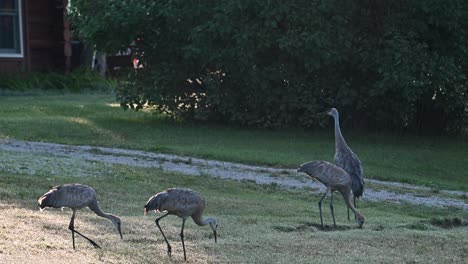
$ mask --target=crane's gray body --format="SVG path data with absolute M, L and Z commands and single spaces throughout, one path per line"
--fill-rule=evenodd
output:
M 321 223 L 322 227 L 323 227 L 322 211 L 321 206 L 323 200 L 329 191 L 331 192 L 330 207 L 335 227 L 336 225 L 333 208 L 333 192 L 338 190 L 343 197 L 346 204 L 348 208 L 354 212 L 356 216 L 356 220 L 360 228 L 364 222 L 364 218 L 355 207 L 351 204 L 350 199 L 352 182 L 352 178 L 346 171 L 339 167 L 326 161 L 313 161 L 302 164 L 297 171 L 305 173 L 311 177 L 319 181 L 324 184 L 327 188 L 326 192 L 322 197 L 319 202 L 319 207 Z
M 334 158 L 334 163 L 339 167 L 345 170 L 350 176 L 352 181 L 352 185 L 351 187 L 354 197 L 358 198 L 362 196 L 364 189 L 364 180 L 363 171 L 362 167 L 361 162 L 357 156 L 348 146 L 343 146 L 345 147 L 336 148 L 336 152 Z
M 205 199 L 199 193 L 189 189 L 179 188 L 172 188 L 158 193 L 150 198 L 144 207 L 145 214 L 149 211 L 153 211 L 160 212 L 167 211 L 166 214 L 156 219 L 156 224 L 164 238 L 167 245 L 167 251 L 169 256 L 171 256 L 171 247 L 159 223 L 161 219 L 168 215 L 176 215 L 182 219 L 182 225 L 180 234 L 183 247 L 184 256 L 184 260 L 186 260 L 186 252 L 184 242 L 184 228 L 185 222 L 188 217 L 191 217 L 197 225 L 202 226 L 209 224 L 213 231 L 215 242 L 217 241 L 217 236 L 216 231 L 218 224 L 217 219 L 211 218 L 203 219 L 202 215 L 205 208 Z
M 98 204 L 95 190 L 92 188 L 82 184 L 74 183 L 72 184 L 65 184 L 58 186 L 52 188 L 38 199 L 37 203 L 41 210 L 47 207 L 58 208 L 67 207 L 72 209 L 73 213 L 70 221 L 69 228 L 72 232 L 73 247 L 75 250 L 75 241 L 74 234 L 76 233 L 86 239 L 96 248 L 100 248 L 95 242 L 74 229 L 74 221 L 77 210 L 88 207 L 99 216 L 109 219 L 118 230 L 118 231 L 122 239 L 121 222 L 117 216 L 103 212 Z
M 185 219 L 191 216 L 196 223 L 200 225 L 202 221 L 202 214 L 205 208 L 205 201 L 203 197 L 198 193 L 189 189 L 177 188 L 172 188 L 165 191 L 158 193 L 149 199 L 145 207 L 148 212 L 152 210 L 161 212 L 166 211 L 170 214 L 176 215 L 184 219 Z
M 351 176 L 352 184 L 351 188 L 353 193 L 354 197 L 358 198 L 362 196 L 364 189 L 364 175 L 362 166 L 361 162 L 355 153 L 351 149 L 347 144 L 342 135 L 339 122 L 339 114 L 335 107 L 326 112 L 334 118 L 335 136 L 335 150 L 334 163 L 338 166 L 343 169 Z
M 332 191 L 349 192 L 350 190 L 352 180 L 348 173 L 342 169 L 326 161 L 313 161 L 302 164 L 298 170 L 298 172 L 303 172 L 324 184 L 328 188 Z
M 93 207 L 97 204 L 96 193 L 94 189 L 88 186 L 80 184 L 63 184 L 65 185 L 56 186 L 52 188 L 38 199 L 38 205 L 42 210 L 46 207 L 59 208 L 66 207 L 71 208 L 80 209 L 87 206 L 91 206 Z

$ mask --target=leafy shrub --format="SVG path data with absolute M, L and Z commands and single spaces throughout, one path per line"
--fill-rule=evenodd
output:
M 126 48 L 137 39 L 138 56 L 144 68 L 130 74 L 127 82 L 118 89 L 117 97 L 123 107 L 137 110 L 147 104 L 179 118 L 221 120 L 251 126 L 277 127 L 294 126 L 311 127 L 323 124 L 315 114 L 333 105 L 342 112 L 344 125 L 383 129 L 405 129 L 423 132 L 460 132 L 467 123 L 468 19 L 468 2 L 463 0 L 443 1 L 431 0 L 383 1 L 362 0 L 330 1 L 309 0 L 291 1 L 232 1 L 228 0 L 208 1 L 175 0 L 169 1 L 97 1 L 75 0 L 74 4 L 73 19 L 81 36 L 101 49 L 112 52 Z

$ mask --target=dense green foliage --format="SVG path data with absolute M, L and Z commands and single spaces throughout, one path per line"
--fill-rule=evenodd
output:
M 80 36 L 100 49 L 112 52 L 132 45 L 144 68 L 129 74 L 129 79 L 117 94 L 122 106 L 140 109 L 147 103 L 177 117 L 225 120 L 243 125 L 271 127 L 298 126 L 308 127 L 322 124 L 314 115 L 330 106 L 335 106 L 344 113 L 342 117 L 345 126 L 392 129 L 405 129 L 422 132 L 460 132 L 467 124 L 468 19 L 468 2 L 463 0 L 443 1 L 433 0 L 381 1 L 322 1 L 318 0 L 296 1 L 257 1 L 251 0 L 191 1 L 183 0 L 161 1 L 102 1 L 74 0 L 73 19 Z
M 0 75 L 0 89 L 12 91 L 16 91 L 47 90 L 75 92 L 79 92 L 87 90 L 109 90 L 115 87 L 116 83 L 114 81 L 105 79 L 92 72 L 82 69 L 78 69 L 69 74 L 65 75 L 61 73 L 50 72 L 46 73 L 37 72 L 25 74 L 23 73 L 15 75 Z

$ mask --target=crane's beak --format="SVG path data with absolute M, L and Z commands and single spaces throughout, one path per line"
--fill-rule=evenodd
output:
M 215 243 L 217 243 L 217 231 L 216 230 L 212 231 L 214 232 L 214 235 Z

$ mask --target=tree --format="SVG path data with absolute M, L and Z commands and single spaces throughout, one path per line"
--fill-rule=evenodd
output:
M 299 126 L 308 127 L 321 125 L 315 114 L 333 105 L 346 113 L 344 125 L 391 129 L 407 129 L 424 132 L 459 132 L 467 125 L 467 104 L 468 38 L 468 2 L 461 0 L 447 2 L 432 0 L 373 1 L 369 0 L 323 1 L 318 0 L 280 1 L 239 0 L 199 1 L 182 0 L 160 1 L 107 1 L 74 0 L 73 19 L 82 38 L 109 52 L 128 47 L 138 36 L 141 40 L 137 46 L 143 68 L 131 73 L 116 95 L 124 108 L 140 109 L 147 104 L 178 118 L 205 119 L 231 122 L 243 125 L 271 127 Z

